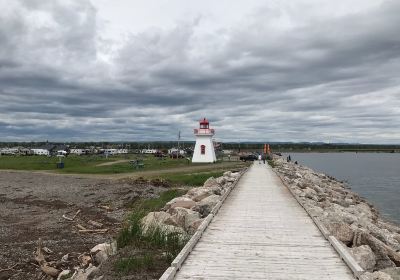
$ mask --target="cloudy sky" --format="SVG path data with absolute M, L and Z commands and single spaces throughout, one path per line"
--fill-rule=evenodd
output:
M 295 0 L 218 0 L 112 0 L 0 0 L 0 141 L 87 141 L 114 140 L 118 141 L 175 140 L 180 129 L 184 140 L 194 140 L 192 133 L 200 117 L 208 117 L 217 133 L 216 138 L 222 141 L 306 141 L 384 143 L 400 143 L 400 1 L 394 0 Z

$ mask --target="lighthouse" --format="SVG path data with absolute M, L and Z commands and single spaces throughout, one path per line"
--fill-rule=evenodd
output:
M 192 160 L 193 163 L 211 163 L 216 162 L 216 157 L 214 148 L 212 138 L 214 134 L 214 129 L 210 129 L 209 125 L 209 121 L 205 118 L 200 121 L 200 125 L 198 129 L 194 129 L 194 133 L 196 137 L 196 142 Z

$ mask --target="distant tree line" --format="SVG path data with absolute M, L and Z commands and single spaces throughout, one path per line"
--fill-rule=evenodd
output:
M 353 151 L 396 152 L 400 152 L 400 145 L 347 144 L 307 143 L 270 143 L 270 147 L 273 152 L 340 152 Z M 63 142 L 50 142 L 55 145 L 62 144 L 67 145 L 71 148 L 86 148 L 90 147 L 113 148 L 123 148 L 132 150 L 139 149 L 169 149 L 178 145 L 177 141 L 148 141 L 144 142 Z M 219 148 L 223 150 L 246 151 L 262 151 L 265 143 L 255 142 L 226 142 L 224 143 L 220 143 Z M 49 142 L 45 141 L 43 142 L 0 142 L 0 148 L 9 147 L 15 147 L 20 146 L 28 148 L 36 148 L 45 146 L 49 144 Z M 181 141 L 179 144 L 181 148 L 189 148 L 194 146 L 195 142 L 193 141 Z

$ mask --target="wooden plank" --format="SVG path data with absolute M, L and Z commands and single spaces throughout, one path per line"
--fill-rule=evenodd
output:
M 329 236 L 328 240 L 330 241 L 332 245 L 340 255 L 342 259 L 343 259 L 353 272 L 356 276 L 360 276 L 364 271 L 360 266 L 354 259 L 350 254 L 338 240 L 333 236 Z
M 170 280 L 174 279 L 175 275 L 176 275 L 177 269 L 174 267 L 169 267 L 159 279 L 160 280 Z
M 222 205 L 201 237 L 177 273 L 174 279 L 305 279 L 309 280 L 318 279 L 340 280 L 354 279 L 350 270 L 321 233 L 313 221 L 271 170 L 266 165 L 255 163 L 241 179 Z

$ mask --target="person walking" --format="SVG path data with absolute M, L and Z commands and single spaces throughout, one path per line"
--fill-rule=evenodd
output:
M 260 165 L 261 163 L 261 161 L 262 157 L 260 153 L 258 156 L 258 161 Z

